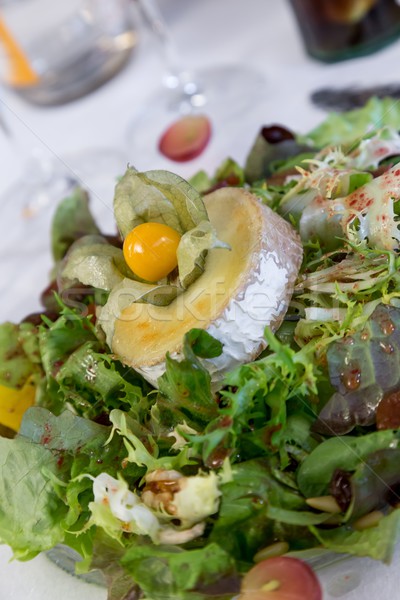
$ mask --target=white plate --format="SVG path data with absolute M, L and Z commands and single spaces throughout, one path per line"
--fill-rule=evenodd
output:
M 16 561 L 9 563 L 11 552 L 4 545 L 0 549 L 0 600 L 106 600 L 107 596 L 106 590 L 98 586 L 85 583 L 70 575 L 55 566 L 45 555 L 41 555 L 31 561 L 23 563 Z M 368 559 L 351 558 L 321 570 L 318 574 L 324 589 L 324 600 L 400 600 L 400 593 L 396 565 L 400 560 L 400 550 L 397 550 L 391 567 Z

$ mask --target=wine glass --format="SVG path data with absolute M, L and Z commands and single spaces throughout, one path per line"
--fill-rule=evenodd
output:
M 109 147 L 88 148 L 60 157 L 4 100 L 0 98 L 0 132 L 5 138 L 9 149 L 15 158 L 19 171 L 16 181 L 0 195 L 0 202 L 3 212 L 6 208 L 10 213 L 10 220 L 16 223 L 20 221 L 20 228 L 40 218 L 46 218 L 49 222 L 58 203 L 65 197 L 72 193 L 76 187 L 80 186 L 87 190 L 91 198 L 91 204 L 101 225 L 109 223 L 112 212 L 112 199 L 117 177 L 124 172 L 127 162 L 127 156 L 123 150 Z
M 194 160 L 204 150 L 205 154 L 201 158 L 202 167 L 206 162 L 214 167 L 226 157 L 228 150 L 241 142 L 241 124 L 246 110 L 247 129 L 249 126 L 249 115 L 256 102 L 262 102 L 265 83 L 264 76 L 259 72 L 248 66 L 237 64 L 218 64 L 193 71 L 182 66 L 173 38 L 156 0 L 138 0 L 138 4 L 143 17 L 152 31 L 153 38 L 158 44 L 166 65 L 166 71 L 163 82 L 145 102 L 129 124 L 127 134 L 127 142 L 130 159 L 136 168 L 142 169 L 164 167 L 175 170 L 179 161 L 179 171 L 192 171 L 198 163 Z M 169 141 L 179 144 L 182 133 L 170 126 L 185 120 L 186 116 L 199 116 L 200 130 L 193 128 L 187 135 L 204 137 L 194 144 L 193 152 L 179 153 L 179 147 L 175 156 L 165 154 L 163 144 L 166 132 L 171 133 Z M 203 126 L 207 121 L 212 131 L 209 140 Z M 181 163 L 188 161 L 188 169 Z M 254 125 L 254 135 L 259 123 Z

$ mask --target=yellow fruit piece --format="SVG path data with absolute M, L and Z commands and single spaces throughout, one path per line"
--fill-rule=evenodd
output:
M 124 242 L 123 249 L 125 259 L 129 267 L 137 276 L 150 282 L 155 282 L 167 276 L 178 265 L 177 256 L 177 250 L 181 237 L 179 233 L 167 225 L 159 223 L 147 222 L 137 226 L 129 233 Z
M 23 415 L 27 409 L 34 404 L 36 388 L 32 380 L 28 380 L 22 389 L 18 390 L 0 385 L 0 424 L 18 432 Z
M 38 82 L 39 77 L 30 64 L 28 58 L 7 27 L 4 21 L 0 17 L 0 42 L 3 46 L 8 56 L 10 68 L 9 81 L 10 85 L 15 86 L 21 86 L 32 85 Z
M 346 25 L 360 22 L 377 2 L 377 0 L 336 0 L 324 3 L 322 10 L 325 10 L 327 18 L 335 23 Z

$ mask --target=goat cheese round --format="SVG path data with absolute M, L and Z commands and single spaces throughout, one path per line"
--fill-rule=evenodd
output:
M 175 358 L 180 359 L 183 335 L 192 328 L 202 328 L 223 343 L 223 353 L 217 358 L 204 360 L 214 383 L 218 383 L 226 372 L 241 364 L 254 360 L 266 346 L 264 330 L 267 325 L 274 331 L 278 328 L 288 308 L 302 259 L 302 247 L 299 237 L 291 225 L 259 200 L 256 196 L 241 188 L 223 188 L 207 195 L 204 200 L 210 220 L 216 230 L 218 238 L 229 244 L 231 250 L 211 249 L 207 255 L 205 271 L 188 289 L 167 306 L 159 306 L 143 303 L 134 303 L 124 309 L 116 319 L 111 344 L 113 352 L 126 364 L 131 366 L 156 387 L 158 378 L 165 370 L 165 356 L 168 351 Z

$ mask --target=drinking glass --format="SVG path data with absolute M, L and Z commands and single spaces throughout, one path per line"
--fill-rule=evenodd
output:
M 310 56 L 324 62 L 334 62 L 358 57 L 377 51 L 400 37 L 400 6 L 398 0 L 289 0 L 296 18 L 298 26 L 302 34 L 305 49 Z
M 133 16 L 129 0 L 42 0 L 0 0 L 0 81 L 30 103 L 41 105 L 57 105 L 77 99 L 97 88 L 119 72 L 127 62 L 136 43 L 136 35 L 133 25 Z

